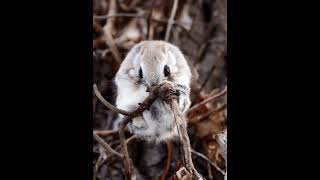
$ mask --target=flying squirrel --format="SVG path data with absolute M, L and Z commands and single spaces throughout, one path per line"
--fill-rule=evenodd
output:
M 164 83 L 170 83 L 179 93 L 178 103 L 183 116 L 191 104 L 190 97 L 190 83 L 192 74 L 184 56 L 178 47 L 167 42 L 161 41 L 142 41 L 132 47 L 122 63 L 115 77 L 115 83 L 117 87 L 117 91 L 116 106 L 121 109 L 129 111 L 136 109 L 143 100 L 148 97 L 149 93 L 147 89 L 152 86 Z M 160 142 L 178 137 L 178 132 L 176 127 L 173 113 L 169 105 L 160 99 L 156 99 L 148 110 L 144 111 L 141 116 L 135 117 L 128 125 L 128 129 L 139 137 L 148 141 L 153 141 Z M 124 115 L 119 115 L 121 120 Z

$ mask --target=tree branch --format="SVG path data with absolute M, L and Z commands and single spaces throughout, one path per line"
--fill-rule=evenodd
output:
M 113 135 L 118 133 L 118 130 L 94 130 L 93 132 L 99 136 L 106 136 Z
M 168 104 L 169 104 L 174 114 L 175 122 L 176 123 L 181 142 L 181 148 L 182 152 L 181 152 L 184 164 L 184 165 L 194 178 L 199 179 L 203 179 L 199 173 L 198 173 L 193 164 L 191 156 L 191 147 L 189 138 L 187 133 L 186 122 L 180 110 L 179 106 L 177 102 L 177 93 L 173 86 L 169 84 L 162 84 L 157 86 L 154 86 L 148 89 L 149 94 L 147 98 L 141 103 L 140 102 L 137 109 L 125 115 L 121 123 L 120 122 L 119 132 L 120 142 L 122 147 L 122 151 L 124 159 L 124 163 L 126 172 L 125 175 L 126 179 L 131 179 L 133 170 L 133 166 L 128 153 L 124 132 L 125 127 L 131 120 L 131 119 L 140 115 L 151 106 L 154 101 L 158 98 L 160 98 Z M 107 107 L 116 112 L 120 112 L 118 108 L 116 108 L 109 103 L 105 103 Z M 100 93 L 95 93 L 100 100 L 99 95 Z M 98 92 L 96 86 L 94 85 L 95 90 Z
M 204 119 L 205 118 L 206 118 L 212 114 L 215 114 L 222 111 L 223 110 L 227 107 L 227 104 L 223 104 L 222 106 L 216 109 L 213 109 L 206 113 L 196 117 L 189 121 L 192 121 L 192 123 L 195 123 L 200 121 Z
M 102 20 L 110 18 L 123 17 L 144 19 L 148 19 L 148 14 L 144 14 L 130 13 L 114 13 L 116 14 L 99 15 L 94 15 L 93 18 L 97 20 Z M 151 21 L 153 21 L 161 23 L 169 23 L 169 20 L 165 19 L 162 19 L 150 18 Z M 190 24 L 186 22 L 180 22 L 173 20 L 172 21 L 172 25 L 178 25 L 183 27 L 183 24 L 188 25 Z
M 169 172 L 172 159 L 173 153 L 173 146 L 172 142 L 166 142 L 167 148 L 167 160 L 164 173 L 161 177 L 160 180 L 166 180 Z
M 170 37 L 170 34 L 173 22 L 176 12 L 178 4 L 178 0 L 174 0 L 174 2 L 170 17 L 168 23 L 165 36 L 165 41 L 168 41 Z
M 196 170 L 192 161 L 191 154 L 191 147 L 189 137 L 187 131 L 187 122 L 184 118 L 177 102 L 178 95 L 174 87 L 169 84 L 165 84 L 159 87 L 159 95 L 161 99 L 165 102 L 170 105 L 171 109 L 173 112 L 175 121 L 181 142 L 181 146 L 180 151 L 181 149 L 182 160 L 186 169 L 188 170 L 195 179 L 203 179 L 203 178 Z
M 206 78 L 202 84 L 201 85 L 200 90 L 199 88 L 199 93 L 204 89 L 210 78 L 216 68 L 216 65 L 214 64 L 209 71 Z
M 103 28 L 104 34 L 104 39 L 109 47 L 110 47 L 111 52 L 114 58 L 118 64 L 119 65 L 121 64 L 122 60 L 118 49 L 116 46 L 112 36 L 112 32 L 114 27 L 115 18 L 109 18 L 106 24 Z M 116 13 L 116 0 L 110 0 L 109 3 L 109 8 L 108 15 L 111 15 Z
M 221 174 L 225 175 L 225 173 L 222 169 L 218 167 L 218 165 L 213 162 L 204 155 L 203 154 L 196 151 L 192 149 L 191 152 L 196 155 L 204 159 L 218 170 Z
M 126 180 L 131 180 L 132 177 L 133 167 L 131 163 L 131 162 L 128 151 L 125 138 L 124 132 L 124 128 L 125 126 L 123 125 L 124 121 L 123 120 L 120 124 L 119 133 L 120 141 L 122 148 L 122 152 L 124 155 L 124 160 L 125 172 L 125 176 Z
M 154 86 L 149 89 L 149 96 L 141 103 L 139 103 L 139 105 L 137 109 L 130 113 L 130 116 L 125 116 L 121 122 L 120 124 L 119 131 L 120 142 L 122 147 L 122 152 L 124 155 L 125 174 L 126 179 L 128 179 L 128 180 L 132 178 L 133 166 L 130 159 L 127 148 L 124 132 L 124 130 L 126 126 L 131 120 L 131 119 L 140 115 L 147 109 L 151 106 L 154 101 L 158 98 L 159 90 L 159 86 Z
M 218 93 L 213 95 L 214 96 L 211 96 L 203 101 L 195 105 L 188 109 L 187 113 L 188 113 L 209 102 L 218 98 L 223 95 L 227 93 L 227 85 L 222 91 Z
M 100 101 L 108 108 L 117 113 L 122 114 L 127 116 L 131 116 L 132 114 L 130 112 L 117 108 L 104 99 L 98 90 L 96 84 L 93 85 L 93 86 L 95 94 Z
M 115 155 L 116 155 L 122 159 L 123 157 L 123 155 L 118 153 L 119 152 L 114 151 L 106 142 L 95 133 L 93 131 L 93 136 L 96 141 L 109 153 Z

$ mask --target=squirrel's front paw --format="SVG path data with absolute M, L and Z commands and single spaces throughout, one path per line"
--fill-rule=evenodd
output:
M 142 116 L 139 116 L 132 119 L 132 125 L 136 128 L 143 129 L 148 127 L 148 126 L 145 120 Z

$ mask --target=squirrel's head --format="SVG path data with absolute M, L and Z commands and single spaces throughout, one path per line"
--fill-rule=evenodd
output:
M 164 80 L 168 80 L 173 78 L 176 71 L 177 71 L 176 62 L 176 58 L 170 50 L 169 46 L 163 43 L 155 41 L 144 42 L 140 47 L 136 49 L 138 52 L 134 59 L 134 68 L 135 74 L 140 80 L 143 83 L 150 87 L 151 86 L 161 84 Z

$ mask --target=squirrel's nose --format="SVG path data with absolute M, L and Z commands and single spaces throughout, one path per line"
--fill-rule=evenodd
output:
M 147 86 L 146 92 L 150 92 L 152 88 L 153 87 L 157 85 L 156 83 L 151 83 L 148 85 Z
M 158 85 L 155 83 L 149 83 L 151 84 L 147 86 L 147 88 L 146 92 L 150 92 L 152 87 Z
M 160 84 L 158 79 L 156 79 L 149 82 L 149 87 L 156 86 Z

